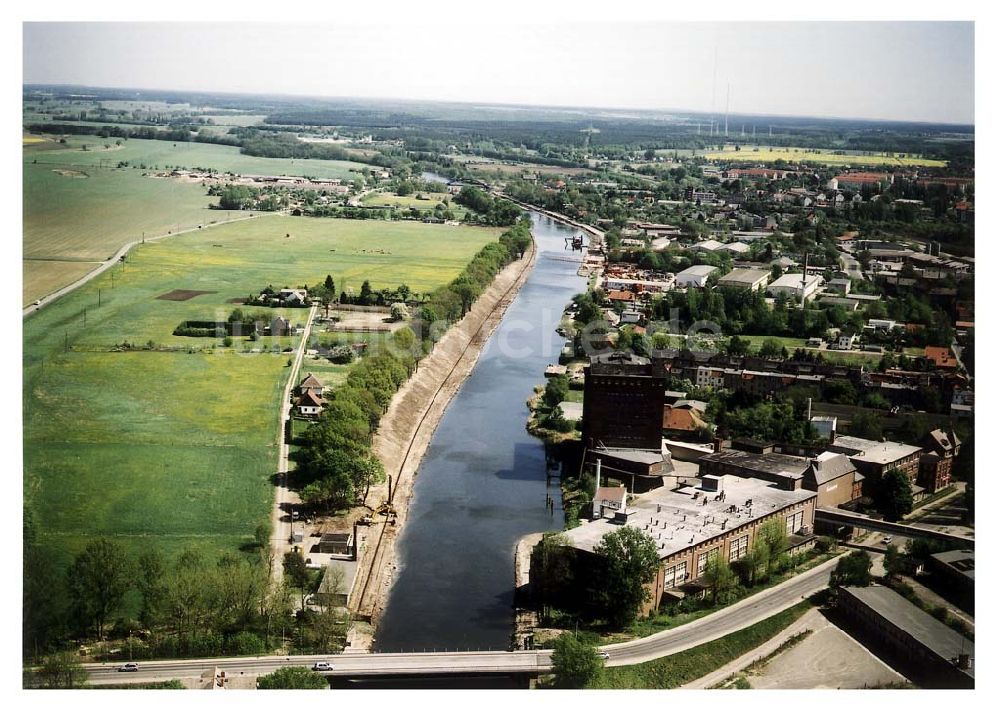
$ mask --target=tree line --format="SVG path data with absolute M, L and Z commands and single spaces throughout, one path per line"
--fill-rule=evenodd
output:
M 293 584 L 288 581 L 278 583 L 271 578 L 270 529 L 260 524 L 251 540 L 238 552 L 215 555 L 202 548 L 188 547 L 170 558 L 156 548 L 131 549 L 119 541 L 102 536 L 88 542 L 64 570 L 52 565 L 52 553 L 39 539 L 36 519 L 29 502 L 24 511 L 24 561 L 23 652 L 28 660 L 70 647 L 74 639 L 97 642 L 99 656 L 114 644 L 121 650 L 119 658 L 135 659 L 260 654 L 279 646 L 285 633 L 293 637 L 293 648 L 311 648 L 316 614 L 295 612 L 291 598 Z M 336 645 L 330 637 L 323 645 Z
M 510 226 L 516 224 L 523 212 L 517 205 L 510 201 L 494 197 L 480 189 L 470 186 L 466 186 L 455 196 L 455 201 L 475 212 L 480 223 L 493 226 Z

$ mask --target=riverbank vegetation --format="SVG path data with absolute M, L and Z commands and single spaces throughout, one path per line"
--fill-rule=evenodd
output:
M 448 285 L 431 293 L 410 327 L 400 328 L 385 342 L 370 349 L 369 354 L 349 367 L 345 386 L 335 390 L 319 419 L 298 439 L 300 448 L 294 456 L 297 466 L 293 479 L 303 501 L 314 509 L 327 512 L 348 507 L 366 500 L 370 487 L 386 480 L 384 468 L 371 451 L 372 436 L 398 388 L 411 376 L 420 360 L 430 352 L 436 339 L 443 337 L 448 324 L 460 319 L 489 285 L 502 268 L 522 256 L 532 241 L 528 221 L 521 221 L 518 225 L 502 234 L 498 240 L 482 248 L 463 271 Z
M 340 613 L 333 607 L 295 608 L 291 595 L 298 582 L 291 568 L 280 583 L 272 577 L 270 531 L 266 523 L 258 526 L 254 538 L 238 551 L 213 558 L 200 549 L 190 547 L 169 558 L 159 549 L 149 546 L 135 555 L 116 541 L 103 537 L 88 541 L 63 574 L 37 568 L 45 552 L 39 543 L 33 505 L 27 504 L 24 513 L 24 655 L 27 660 L 62 662 L 69 658 L 68 650 L 76 644 L 79 655 L 91 661 L 163 659 L 224 655 L 254 655 L 278 651 L 294 652 L 335 651 L 342 647 L 345 630 Z M 63 671 L 71 671 L 68 661 Z

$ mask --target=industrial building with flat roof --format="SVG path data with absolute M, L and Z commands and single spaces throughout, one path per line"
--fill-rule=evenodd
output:
M 675 275 L 675 285 L 678 287 L 693 287 L 704 288 L 711 274 L 719 270 L 717 267 L 708 265 L 694 265 Z
M 718 281 L 718 285 L 724 287 L 729 287 L 752 290 L 757 290 L 763 286 L 766 286 L 770 275 L 769 271 L 751 269 L 747 268 L 737 268 L 728 273 Z
M 796 272 L 794 273 L 786 273 L 767 286 L 767 294 L 776 298 L 782 295 L 800 301 L 811 298 L 819 289 L 821 284 L 821 277 L 814 275 L 803 276 Z
M 876 441 L 850 436 L 839 436 L 827 447 L 832 451 L 839 452 L 847 455 L 860 473 L 871 480 L 878 480 L 889 470 L 898 469 L 904 472 L 913 484 L 918 475 L 921 447 L 890 441 Z
M 839 587 L 837 602 L 839 612 L 863 631 L 863 640 L 868 639 L 896 654 L 908 669 L 913 669 L 925 684 L 933 687 L 974 688 L 974 643 L 889 588 L 878 585 L 865 587 Z
M 698 580 L 704 573 L 709 559 L 714 555 L 732 562 L 747 555 L 761 525 L 772 517 L 783 520 L 793 549 L 811 541 L 817 494 L 803 490 L 783 490 L 767 482 L 730 475 L 720 476 L 704 475 L 698 485 L 684 485 L 674 488 L 663 487 L 647 492 L 608 516 L 607 511 L 598 502 L 600 495 L 595 494 L 595 518 L 564 533 L 570 547 L 591 555 L 604 536 L 626 526 L 633 527 L 650 536 L 656 544 L 661 566 L 654 582 L 648 585 L 650 599 L 643 610 L 647 613 L 659 605 L 665 593 L 680 598 L 686 590 L 703 590 Z
M 703 475 L 722 472 L 770 482 L 785 490 L 805 489 L 818 494 L 818 506 L 837 506 L 851 501 L 861 496 L 861 477 L 850 460 L 845 455 L 826 451 L 814 458 L 808 458 L 774 452 L 754 453 L 731 449 L 723 449 L 699 458 L 699 473 Z

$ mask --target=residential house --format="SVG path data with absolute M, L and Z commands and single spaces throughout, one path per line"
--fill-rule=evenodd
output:
M 917 481 L 927 492 L 933 493 L 947 486 L 951 482 L 953 461 L 959 451 L 961 442 L 953 430 L 946 431 L 941 429 L 935 429 L 927 434 L 921 444 L 925 451 L 920 457 Z

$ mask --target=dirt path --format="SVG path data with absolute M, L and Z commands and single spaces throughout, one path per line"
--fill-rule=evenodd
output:
M 48 304 L 80 287 L 103 273 L 115 265 L 135 246 L 196 231 L 204 230 L 201 225 L 192 228 L 144 238 L 127 243 L 123 246 L 112 256 L 99 264 L 84 276 L 46 296 L 23 307 L 22 315 L 23 319 Z M 213 227 L 235 222 L 255 219 L 263 216 L 285 214 L 284 210 L 276 212 L 262 212 L 250 215 L 203 225 L 209 227 Z M 64 260 L 55 257 L 51 260 Z
M 289 446 L 285 438 L 285 424 L 290 417 L 291 409 L 291 393 L 294 388 L 318 306 L 313 304 L 310 312 L 282 395 L 277 438 L 278 442 L 278 470 L 279 480 L 276 488 L 271 517 L 271 554 L 272 558 L 271 575 L 279 584 L 283 575 L 283 559 L 290 546 L 292 529 L 291 514 L 287 513 L 288 521 L 285 520 L 289 496 L 287 480 Z
M 392 503 L 398 515 L 393 523 L 384 518 L 364 530 L 357 574 L 348 605 L 358 618 L 376 624 L 386 602 L 395 569 L 395 541 L 405 522 L 415 475 L 425 451 L 448 404 L 472 370 L 485 343 L 500 322 L 504 313 L 529 275 L 536 259 L 537 249 L 534 243 L 522 258 L 504 268 L 472 308 L 435 346 L 410 379 L 395 395 L 373 441 L 373 448 L 391 479 Z M 388 499 L 388 483 L 372 489 L 367 503 L 374 506 Z
M 682 689 L 706 689 L 718 684 L 736 674 L 751 664 L 756 659 L 770 655 L 790 637 L 805 630 L 817 628 L 823 619 L 816 609 L 812 609 L 769 640 L 713 672 L 681 686 Z

